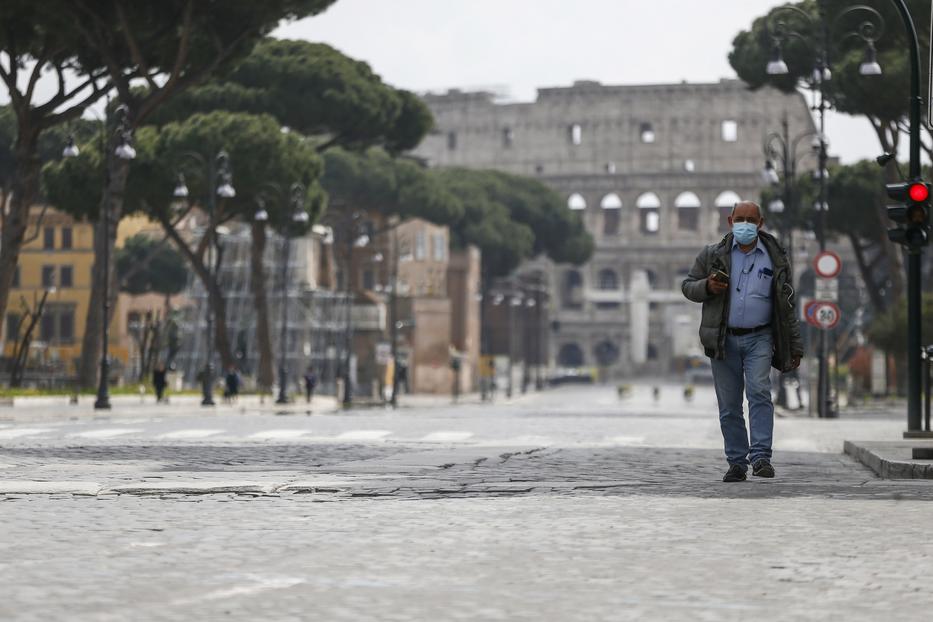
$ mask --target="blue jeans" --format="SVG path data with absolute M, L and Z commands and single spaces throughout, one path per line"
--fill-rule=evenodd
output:
M 771 396 L 770 371 L 773 349 L 773 342 L 770 328 L 758 332 L 740 336 L 727 335 L 725 356 L 724 360 L 711 359 L 712 370 L 719 407 L 721 430 L 723 434 L 726 458 L 729 463 L 747 469 L 749 463 L 763 458 L 769 460 L 772 454 L 773 416 L 774 411 Z M 750 440 L 746 429 L 743 411 L 743 387 L 749 402 Z

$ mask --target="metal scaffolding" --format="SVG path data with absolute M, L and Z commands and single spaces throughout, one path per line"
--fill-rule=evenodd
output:
M 318 378 L 318 392 L 334 394 L 346 329 L 347 297 L 344 293 L 312 287 L 310 283 L 313 238 L 309 236 L 292 240 L 284 299 L 287 306 L 287 347 L 286 358 L 290 388 L 299 390 L 303 374 L 312 365 Z M 248 388 L 254 387 L 258 360 L 255 311 L 250 282 L 250 258 L 251 240 L 250 227 L 236 224 L 221 236 L 222 253 L 219 274 L 220 287 L 226 303 L 227 329 L 239 372 Z M 199 278 L 192 272 L 185 292 L 190 304 L 181 310 L 179 325 L 182 347 L 176 358 L 176 367 L 183 375 L 185 383 L 193 385 L 204 366 L 207 347 L 207 293 Z M 274 364 L 279 358 L 281 335 L 281 305 L 283 301 L 283 289 L 280 274 L 285 238 L 269 230 L 263 259 Z M 218 370 L 220 361 L 214 360 Z

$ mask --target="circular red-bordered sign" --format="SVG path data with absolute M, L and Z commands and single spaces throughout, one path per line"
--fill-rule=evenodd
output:
M 830 302 L 818 302 L 815 306 L 813 313 L 813 319 L 812 324 L 821 329 L 828 330 L 835 328 L 838 324 L 841 318 L 841 311 L 837 304 Z
M 816 256 L 813 262 L 814 269 L 817 275 L 822 278 L 835 278 L 841 272 L 842 264 L 841 259 L 838 254 L 832 251 L 823 251 Z

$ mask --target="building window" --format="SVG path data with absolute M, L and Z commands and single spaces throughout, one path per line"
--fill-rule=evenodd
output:
M 639 212 L 640 230 L 643 234 L 656 235 L 660 228 L 660 200 L 656 194 L 648 192 L 638 197 L 636 204 Z
M 726 120 L 722 122 L 721 129 L 721 137 L 724 142 L 737 142 L 737 122 L 733 120 Z
M 6 315 L 6 338 L 7 342 L 15 342 L 19 341 L 21 317 L 19 314 L 11 313 Z
M 42 287 L 46 288 L 55 287 L 55 266 L 47 266 L 43 266 L 41 271 Z
M 442 234 L 437 234 L 433 236 L 433 259 L 436 261 L 444 261 L 446 252 L 446 237 Z
M 62 227 L 61 232 L 61 249 L 71 249 L 73 246 L 73 231 L 71 227 Z
M 513 146 L 514 138 L 514 133 L 511 127 L 507 127 L 502 130 L 502 143 L 504 148 L 510 148 Z
M 12 282 L 12 288 L 20 288 L 20 266 L 15 266 Z
M 728 219 L 735 204 L 741 201 L 740 196 L 733 191 L 725 191 L 717 196 L 714 203 L 719 214 L 719 228 L 721 232 L 725 232 L 729 230 Z
M 59 285 L 63 288 L 68 288 L 73 287 L 73 266 L 61 266 L 60 271 L 60 281 Z
M 611 161 L 606 163 L 605 168 L 606 172 L 609 174 L 615 174 L 617 169 L 616 164 L 615 162 Z
M 691 172 L 689 173 L 695 172 L 696 168 L 694 160 L 688 159 L 684 161 L 684 170 L 687 172 Z
M 618 290 L 618 279 L 615 271 L 608 269 L 601 269 L 598 275 L 598 289 L 605 291 Z
M 604 291 L 617 291 L 619 288 L 618 278 L 615 271 L 609 268 L 600 270 L 597 276 L 597 289 Z M 621 304 L 616 301 L 601 301 L 596 303 L 597 309 L 617 309 Z
M 619 227 L 621 219 L 621 209 L 623 205 L 619 196 L 614 193 L 609 193 L 602 199 L 601 204 L 603 219 L 603 231 L 604 235 L 617 235 L 619 231 Z
M 54 227 L 44 227 L 43 232 L 43 250 L 50 250 L 54 249 L 55 231 Z
M 571 124 L 568 128 L 568 137 L 571 144 L 575 146 L 578 146 L 582 144 L 582 129 L 581 124 Z
M 423 260 L 426 256 L 426 236 L 424 231 L 417 231 L 415 238 L 415 260 Z
M 581 194 L 577 193 L 573 193 L 568 199 L 568 208 L 572 210 L 585 210 L 587 205 L 585 200 Z
M 651 123 L 642 123 L 640 126 L 640 138 L 642 143 L 654 143 L 656 140 L 656 136 L 655 132 Z
M 48 309 L 42 316 L 40 320 L 40 340 L 46 343 L 52 343 L 55 339 L 55 315 Z
M 658 279 L 657 275 L 653 270 L 649 269 L 644 269 L 643 272 L 647 281 L 649 288 L 653 290 L 658 288 Z
M 580 309 L 583 305 L 583 279 L 581 273 L 575 270 L 569 270 L 565 273 L 562 291 L 562 301 L 564 308 L 573 309 Z
M 59 314 L 59 327 L 58 342 L 64 344 L 70 344 L 74 342 L 74 311 L 71 309 L 62 309 Z
M 456 150 L 458 145 L 458 139 L 456 131 L 449 131 L 447 134 L 447 146 L 448 150 Z
M 697 231 L 699 224 L 699 215 L 701 204 L 698 196 L 692 192 L 683 192 L 675 200 L 675 205 L 678 215 L 678 225 L 680 230 Z
M 373 290 L 375 286 L 375 275 L 373 269 L 364 269 L 362 277 L 362 288 L 365 290 Z

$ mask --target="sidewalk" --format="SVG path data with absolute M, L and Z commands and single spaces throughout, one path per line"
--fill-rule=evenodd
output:
M 886 479 L 933 479 L 933 459 L 913 459 L 913 453 L 914 449 L 933 451 L 933 440 L 906 439 L 895 441 L 846 441 L 844 445 L 844 452 L 874 471 L 880 477 Z

